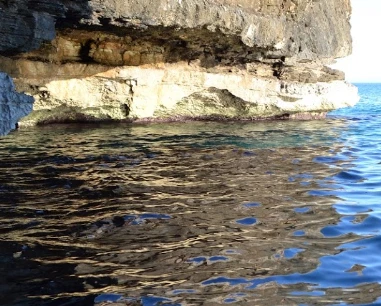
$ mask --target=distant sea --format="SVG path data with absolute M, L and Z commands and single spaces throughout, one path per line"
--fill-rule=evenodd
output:
M 381 305 L 381 84 L 357 84 L 362 99 L 355 107 L 331 112 L 324 121 L 217 122 L 159 123 L 135 125 L 128 124 L 56 125 L 17 130 L 0 141 L 0 305 L 24 306 L 131 305 L 157 306 L 206 305 Z
M 360 103 L 353 107 L 341 109 L 330 113 L 330 116 L 336 117 L 336 116 L 345 118 L 350 120 L 355 118 L 360 119 L 358 118 L 364 119 L 368 117 L 370 118 L 373 116 L 380 115 L 381 111 L 381 83 L 359 83 L 354 85 L 358 88 L 361 99 Z

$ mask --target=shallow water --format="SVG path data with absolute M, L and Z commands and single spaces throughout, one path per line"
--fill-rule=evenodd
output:
M 381 86 L 359 85 L 363 99 L 356 108 L 335 112 L 327 120 L 306 122 L 206 123 L 185 123 L 138 125 L 59 125 L 18 131 L 0 140 L 0 273 L 0 305 L 103 305 L 111 302 L 120 305 L 381 305 L 381 234 L 381 207 L 380 106 Z

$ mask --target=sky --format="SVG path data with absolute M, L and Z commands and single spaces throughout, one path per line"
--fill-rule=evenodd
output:
M 351 22 L 352 28 L 353 50 L 352 55 L 343 59 L 339 59 L 337 63 L 333 67 L 341 70 L 346 73 L 346 79 L 350 82 L 356 83 L 377 82 L 381 83 L 381 0 L 351 0 L 352 6 L 352 13 Z

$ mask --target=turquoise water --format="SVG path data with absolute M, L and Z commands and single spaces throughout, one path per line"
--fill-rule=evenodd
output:
M 276 121 L 248 123 L 213 123 L 201 122 L 137 125 L 120 124 L 98 125 L 57 125 L 20 130 L 0 140 L 0 305 L 217 305 L 381 305 L 381 162 L 379 141 L 381 137 L 381 84 L 358 84 L 361 100 L 357 106 L 332 112 L 325 121 Z

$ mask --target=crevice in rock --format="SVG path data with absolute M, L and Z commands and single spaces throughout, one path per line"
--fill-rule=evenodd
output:
M 279 79 L 281 79 L 285 71 L 284 66 L 285 57 L 281 57 L 281 60 L 274 63 L 272 67 L 273 69 L 273 76 L 274 76 Z
M 79 56 L 81 60 L 81 62 L 86 63 L 94 63 L 94 60 L 91 58 L 90 53 L 92 44 L 94 44 L 94 41 L 91 39 L 89 39 L 82 44 L 79 52 Z M 66 60 L 65 62 L 67 62 Z
M 129 116 L 130 112 L 130 108 L 128 104 L 122 104 L 122 106 L 121 106 L 123 111 L 126 118 Z

